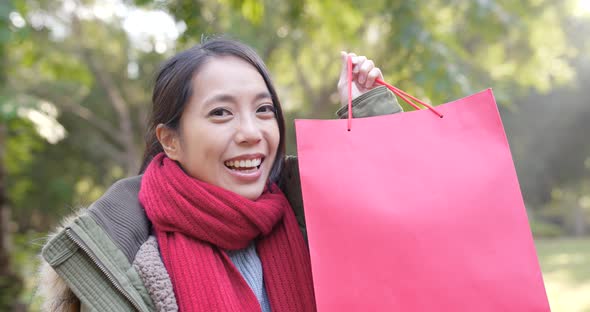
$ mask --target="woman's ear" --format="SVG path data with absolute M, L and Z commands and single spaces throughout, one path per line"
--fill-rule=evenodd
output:
M 156 128 L 156 134 L 157 138 L 161 145 L 167 157 L 173 160 L 179 161 L 180 153 L 180 146 L 177 131 L 163 124 L 159 124 Z

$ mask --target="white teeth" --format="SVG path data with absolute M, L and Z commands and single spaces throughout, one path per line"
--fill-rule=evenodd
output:
M 257 158 L 257 159 L 234 161 L 226 161 L 225 164 L 227 167 L 234 168 L 248 168 L 257 167 L 261 164 L 262 160 L 261 158 Z

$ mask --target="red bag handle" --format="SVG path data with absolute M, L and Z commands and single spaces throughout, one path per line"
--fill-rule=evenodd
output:
M 436 115 L 441 118 L 443 118 L 443 115 L 430 105 L 418 99 L 402 90 L 395 87 L 385 82 L 382 79 L 378 78 L 374 81 L 377 83 L 385 86 L 395 94 L 407 103 L 413 107 L 417 110 L 421 110 L 421 108 L 417 105 L 410 100 L 412 100 L 424 106 Z M 348 86 L 348 131 L 352 130 L 351 129 L 352 123 L 352 66 L 352 57 L 348 55 L 347 62 Z

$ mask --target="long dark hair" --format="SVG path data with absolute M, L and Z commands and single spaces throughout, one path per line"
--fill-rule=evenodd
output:
M 205 41 L 198 45 L 177 54 L 163 63 L 156 77 L 152 98 L 152 110 L 146 134 L 146 148 L 139 174 L 143 173 L 155 155 L 164 151 L 156 135 L 156 128 L 159 124 L 163 124 L 172 129 L 177 130 L 182 115 L 193 91 L 192 85 L 194 76 L 198 74 L 199 69 L 208 59 L 218 56 L 235 56 L 251 64 L 260 74 L 263 78 L 270 94 L 276 111 L 276 117 L 279 129 L 280 139 L 276 156 L 269 177 L 269 182 L 277 182 L 279 177 L 285 152 L 285 128 L 284 119 L 280 103 L 268 71 L 264 63 L 254 50 L 241 42 L 224 38 L 214 38 Z

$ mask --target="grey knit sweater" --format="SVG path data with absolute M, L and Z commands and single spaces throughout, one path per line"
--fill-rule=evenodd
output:
M 270 312 L 271 310 L 263 279 L 263 274 L 262 265 L 256 250 L 256 246 L 253 241 L 247 248 L 234 251 L 226 251 L 233 263 L 240 272 L 256 296 L 261 306 L 262 312 Z

